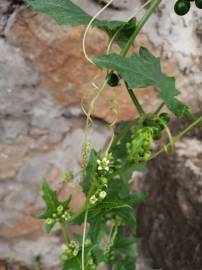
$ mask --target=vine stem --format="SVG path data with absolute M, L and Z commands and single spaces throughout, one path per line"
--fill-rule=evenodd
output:
M 136 96 L 132 89 L 129 88 L 126 82 L 125 83 L 126 87 L 129 95 L 135 106 L 137 110 L 140 115 L 145 115 L 145 113 Z
M 163 101 L 156 110 L 154 114 L 158 114 L 164 106 L 165 104 Z
M 65 225 L 61 223 L 60 224 L 61 228 L 65 242 L 68 243 L 69 242 L 68 237 L 67 230 L 65 229 Z
M 175 142 L 179 140 L 194 127 L 198 125 L 201 121 L 202 123 L 202 116 L 196 120 L 181 132 L 176 136 L 173 139 L 174 143 Z M 165 151 L 165 147 L 167 149 L 170 145 L 171 147 L 171 143 L 166 144 L 168 145 L 164 145 L 166 146 L 162 148 L 156 153 L 152 156 L 152 159 L 158 156 Z
M 88 208 L 85 212 L 84 221 L 83 233 L 82 244 L 82 270 L 85 270 L 85 242 L 86 232 L 87 226 L 88 212 Z
M 152 4 L 151 2 L 151 5 L 145 13 L 144 15 L 137 25 L 134 32 L 131 36 L 130 38 L 122 50 L 120 54 L 121 56 L 125 57 L 127 55 L 128 51 L 133 43 L 135 39 L 147 21 L 154 12 L 156 8 L 157 8 L 161 1 L 162 0 L 154 0 Z
M 36 256 L 35 261 L 34 269 L 37 270 L 41 270 L 40 257 L 38 256 Z

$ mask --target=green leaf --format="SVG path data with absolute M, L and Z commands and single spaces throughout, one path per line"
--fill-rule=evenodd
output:
M 123 201 L 115 200 L 113 201 L 104 201 L 97 206 L 93 208 L 93 210 L 97 210 L 95 211 L 102 209 L 110 209 L 125 208 L 133 208 L 130 205 Z
M 44 13 L 51 17 L 60 25 L 66 25 L 68 24 L 76 26 L 77 25 L 85 25 L 89 24 L 89 22 L 93 18 L 78 6 L 71 1 L 69 0 L 23 0 L 29 5 L 36 11 Z M 96 26 L 102 28 L 102 27 L 106 27 L 108 29 L 115 29 L 124 23 L 120 21 L 110 21 L 112 22 L 98 20 L 96 19 L 92 24 L 92 26 Z
M 79 255 L 69 260 L 65 261 L 64 265 L 63 270 L 80 270 L 82 269 L 81 262 L 81 257 L 80 259 L 81 255 L 80 257 Z
M 52 190 L 49 185 L 47 181 L 45 179 L 42 184 L 43 197 L 44 201 L 46 204 L 46 210 L 42 213 L 38 215 L 38 218 L 43 219 L 45 219 L 51 217 L 51 215 L 57 211 L 57 207 L 61 204 L 60 203 L 57 198 L 57 194 L 56 191 Z
M 52 190 L 47 181 L 45 179 L 42 183 L 43 198 L 46 205 L 46 208 L 43 213 L 40 213 L 37 217 L 40 219 L 45 219 L 52 218 L 53 213 L 57 213 L 57 207 L 61 205 L 62 205 L 64 209 L 67 209 L 70 201 L 71 199 L 71 197 L 70 197 L 66 200 L 61 202 L 58 200 L 58 196 L 56 191 Z M 53 227 L 54 227 L 55 223 L 55 222 L 51 224 L 45 224 L 45 230 L 48 232 L 50 232 Z
M 105 224 L 102 218 L 102 215 L 98 216 L 97 218 L 93 219 L 90 220 L 90 224 L 91 226 L 89 231 L 89 235 L 93 243 L 94 244 L 98 243 L 103 239 L 105 232 Z
M 126 202 L 130 205 L 134 207 L 137 206 L 145 201 L 146 195 L 145 193 L 141 192 L 135 192 L 131 194 L 130 194 L 122 200 L 126 201 Z
M 94 176 L 97 166 L 97 159 L 99 159 L 99 157 L 96 151 L 94 150 L 92 150 L 90 154 L 89 160 L 88 163 L 86 170 L 86 173 L 81 185 L 82 185 L 83 189 L 83 190 L 85 193 L 87 195 L 91 186 L 93 179 L 94 181 Z
M 115 28 L 112 29 L 112 27 L 104 26 L 98 27 L 101 29 L 105 31 L 108 35 L 111 40 L 115 35 L 114 42 L 118 44 L 120 48 L 123 48 L 127 42 L 130 38 L 134 31 L 136 26 L 136 18 L 132 18 L 127 22 L 124 23 L 124 22 L 120 25 L 119 25 Z
M 139 54 L 133 53 L 131 57 L 125 58 L 119 55 L 115 54 L 93 58 L 96 65 L 117 71 L 127 83 L 130 89 L 139 88 L 143 88 L 153 86 L 159 89 L 159 96 L 165 103 L 170 110 L 178 117 L 179 117 L 185 114 L 188 108 L 188 107 L 179 101 L 175 98 L 180 92 L 176 89 L 175 85 L 175 81 L 173 77 L 169 77 L 161 72 L 160 59 L 153 56 L 146 48 L 141 48 Z
M 133 233 L 135 234 L 137 225 L 136 219 L 134 215 L 134 209 L 132 208 L 125 208 L 121 209 L 116 209 L 116 214 L 118 215 L 124 220 L 125 224 L 127 224 Z

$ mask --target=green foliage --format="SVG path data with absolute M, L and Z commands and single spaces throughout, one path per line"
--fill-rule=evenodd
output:
M 143 88 L 153 86 L 159 89 L 159 97 L 164 101 L 167 106 L 175 115 L 179 117 L 185 114 L 187 107 L 183 103 L 179 101 L 175 98 L 179 93 L 175 86 L 175 82 L 174 78 L 166 76 L 161 70 L 160 64 L 160 60 L 152 55 L 147 49 L 141 47 L 139 54 L 133 53 L 131 57 L 125 58 L 119 55 L 115 54 L 104 56 L 94 58 L 94 63 L 102 67 L 117 71 L 120 75 L 127 83 L 130 89 L 137 88 Z
M 186 106 L 176 98 L 180 93 L 175 86 L 175 79 L 167 76 L 162 72 L 159 59 L 154 56 L 145 48 L 140 49 L 139 54 L 133 53 L 129 58 L 124 57 L 133 43 L 135 38 L 161 0 L 154 0 L 149 7 L 145 14 L 138 23 L 134 17 L 126 22 L 119 21 L 93 20 L 91 26 L 95 26 L 107 33 L 110 41 L 109 48 L 113 49 L 111 45 L 116 42 L 122 51 L 119 55 L 114 53 L 94 58 L 94 64 L 107 69 L 106 82 L 112 87 L 118 86 L 121 79 L 124 81 L 131 100 L 139 113 L 139 117 L 127 123 L 121 123 L 117 129 L 113 140 L 106 151 L 98 152 L 90 146 L 88 140 L 83 144 L 81 168 L 80 174 L 82 175 L 80 184 L 86 197 L 86 202 L 82 208 L 72 213 L 69 208 L 71 197 L 62 202 L 58 198 L 58 194 L 49 185 L 47 181 L 43 181 L 42 188 L 44 201 L 46 205 L 45 211 L 38 216 L 46 221 L 46 230 L 49 232 L 57 222 L 61 227 L 64 239 L 63 251 L 61 255 L 63 262 L 63 270 L 97 270 L 100 263 L 105 263 L 109 269 L 122 270 L 134 270 L 136 261 L 136 248 L 137 244 L 136 233 L 137 224 L 134 209 L 146 199 L 146 195 L 140 192 L 132 192 L 132 177 L 134 171 L 145 171 L 147 162 L 155 156 L 159 155 L 167 147 L 163 146 L 158 152 L 154 153 L 153 146 L 154 140 L 160 140 L 165 129 L 170 140 L 169 147 L 174 140 L 168 127 L 170 119 L 168 113 L 160 112 L 164 105 L 178 117 L 185 115 L 196 120 L 176 137 L 178 139 L 192 128 L 195 124 L 201 124 L 201 118 L 195 119 Z M 85 25 L 91 23 L 92 17 L 70 0 L 24 0 L 35 10 L 46 14 L 53 18 L 58 24 Z M 159 97 L 163 100 L 163 104 L 152 112 L 145 113 L 133 91 L 134 88 L 144 88 L 152 86 L 159 90 Z M 85 235 L 74 235 L 74 240 L 68 240 L 66 224 L 79 225 L 84 223 Z M 73 172 L 68 171 L 63 175 L 66 185 L 75 178 Z M 91 104 L 95 103 L 94 99 Z
M 63 270 L 79 270 L 83 269 L 81 267 L 81 256 L 77 256 L 73 258 L 72 259 L 65 261 L 63 268 Z
M 52 18 L 60 25 L 71 25 L 75 26 L 80 25 L 87 25 L 91 21 L 92 17 L 79 7 L 69 0 L 24 0 L 29 5 L 35 10 L 42 13 L 46 14 Z M 92 22 L 92 26 L 95 26 L 107 33 L 110 39 L 116 34 L 114 41 L 116 43 L 122 48 L 125 44 L 132 34 L 136 25 L 136 19 L 133 18 L 127 22 L 119 21 L 112 21 L 100 20 L 96 19 Z
M 99 27 L 107 33 L 110 39 L 111 39 L 114 37 L 113 41 L 118 44 L 120 48 L 123 48 L 133 33 L 136 27 L 136 18 L 133 18 L 128 21 L 129 22 L 124 22 L 116 27 L 117 28 L 113 28 L 108 26 Z
M 51 189 L 51 188 L 46 180 L 44 180 L 42 184 L 43 198 L 46 205 L 46 208 L 43 213 L 39 214 L 38 217 L 40 219 L 45 219 L 46 221 L 45 228 L 47 232 L 50 232 L 56 222 L 65 223 L 70 220 L 71 216 L 68 205 L 71 199 L 71 197 L 70 197 L 66 200 L 62 202 L 59 201 L 58 198 L 57 192 Z
M 90 157 L 87 165 L 86 172 L 86 173 L 82 182 L 83 192 L 84 190 L 85 194 L 89 194 L 88 193 L 93 181 L 95 181 L 95 174 L 97 167 L 97 160 L 99 157 L 96 151 L 94 150 L 92 150 L 90 154 Z
M 46 14 L 52 18 L 60 25 L 71 25 L 75 26 L 80 25 L 87 25 L 91 20 L 93 18 L 78 6 L 71 1 L 69 0 L 25 0 L 25 2 L 29 5 L 36 11 Z M 118 21 L 107 21 L 97 20 L 97 19 L 91 24 L 107 31 L 110 31 L 116 29 L 121 26 L 124 22 Z

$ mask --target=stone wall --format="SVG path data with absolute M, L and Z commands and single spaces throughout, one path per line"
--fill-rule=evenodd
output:
M 43 232 L 42 223 L 34 217 L 43 206 L 40 191 L 41 178 L 46 177 L 54 187 L 61 188 L 60 175 L 66 169 L 78 171 L 85 119 L 80 106 L 81 98 L 84 94 L 84 105 L 87 106 L 94 93 L 91 83 L 92 78 L 99 83 L 104 75 L 96 68 L 84 60 L 81 43 L 84 27 L 58 26 L 51 20 L 45 16 L 34 12 L 20 4 L 20 1 L 13 1 L 1 0 L 0 5 L 0 170 L 0 259 L 6 259 L 14 262 L 20 261 L 32 267 L 35 256 L 41 255 L 43 268 L 55 269 L 59 266 L 60 239 L 57 228 L 52 236 L 48 236 Z M 182 18 L 178 17 L 172 12 L 174 1 L 162 4 L 158 11 L 144 28 L 144 33 L 138 38 L 135 50 L 141 45 L 148 47 L 155 54 L 162 57 L 162 65 L 167 74 L 177 76 L 177 86 L 182 90 L 182 99 L 186 102 L 196 111 L 201 107 L 202 96 L 200 89 L 202 82 L 201 70 L 202 66 L 202 53 L 201 48 L 202 32 L 201 23 L 202 17 L 200 12 L 193 8 L 190 14 Z M 111 133 L 104 122 L 112 122 L 115 117 L 109 105 L 112 99 L 116 98 L 119 105 L 119 121 L 131 120 L 137 113 L 132 106 L 123 86 L 119 86 L 115 97 L 113 91 L 107 88 L 98 102 L 93 113 L 96 118 L 94 125 L 90 133 L 91 142 L 99 148 L 103 146 Z M 130 17 L 134 9 L 139 5 L 139 1 L 120 1 L 116 0 L 112 8 L 102 16 L 114 19 L 126 19 Z M 99 31 L 91 30 L 87 42 L 89 55 L 102 54 L 106 48 L 106 36 Z M 148 111 L 159 102 L 153 99 L 157 94 L 154 88 L 137 90 L 142 103 Z M 93 15 L 98 10 L 102 1 L 76 0 L 80 5 Z M 82 199 L 82 195 L 73 184 L 69 191 Z
M 202 128 L 192 129 L 187 136 L 180 141 L 176 143 L 176 152 L 173 156 L 164 155 L 152 161 L 149 165 L 149 172 L 142 180 L 142 188 L 147 195 L 146 202 L 138 209 L 139 232 L 142 242 L 143 253 L 153 260 L 153 265 L 155 269 L 172 270 L 198 270 L 202 269 L 202 256 L 201 258 L 202 248 L 201 244 L 202 238 L 202 230 L 201 232 L 202 219 L 202 149 L 201 145 L 202 141 Z M 174 129 L 179 130 L 186 127 L 188 123 L 184 120 Z

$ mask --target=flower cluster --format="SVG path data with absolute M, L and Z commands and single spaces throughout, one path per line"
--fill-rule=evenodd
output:
M 99 181 L 96 192 L 91 196 L 89 200 L 91 204 L 96 204 L 96 203 L 101 201 L 105 199 L 107 195 L 108 181 L 109 180 L 105 177 L 101 177 L 98 179 Z
M 68 170 L 69 171 L 65 171 L 62 175 L 62 179 L 63 181 L 69 183 L 70 181 L 71 183 L 74 178 L 74 175 L 72 171 Z
M 73 258 L 74 256 L 75 258 L 78 254 L 80 249 L 79 245 L 76 241 L 72 240 L 68 245 L 62 245 L 62 252 L 63 250 L 62 256 L 62 260 L 65 261 L 66 261 Z
M 161 134 L 162 132 L 168 124 L 170 120 L 170 118 L 167 113 L 162 113 L 158 116 L 159 115 L 151 115 L 146 118 L 143 122 L 143 126 L 146 127 L 152 128 L 153 135 L 153 139 L 155 140 L 159 140 L 161 138 Z
M 98 159 L 97 162 L 97 171 L 96 176 L 98 183 L 97 188 L 94 194 L 91 196 L 89 200 L 92 205 L 96 204 L 96 203 L 101 201 L 105 199 L 107 195 L 108 181 L 107 177 L 110 173 L 110 172 L 112 165 L 112 157 L 111 153 L 107 153 L 102 160 Z
M 68 222 L 70 220 L 72 215 L 71 214 L 69 210 L 70 209 L 64 209 L 63 205 L 59 205 L 57 208 L 57 212 L 52 214 L 52 216 L 46 219 L 46 223 L 49 225 L 51 225 L 57 222 L 63 222 L 61 223 Z
M 153 132 L 152 128 L 148 127 L 144 127 L 139 129 L 133 134 L 132 139 L 130 143 L 127 143 L 128 159 L 131 161 L 137 162 L 141 162 L 148 161 L 151 157 L 151 149 L 153 142 Z
M 91 270 L 96 270 L 96 265 L 95 264 L 91 253 L 89 253 L 87 258 L 86 269 Z
M 108 173 L 110 169 L 110 164 L 112 157 L 111 152 L 110 154 L 106 154 L 102 160 L 97 159 L 99 160 L 97 160 L 98 168 L 98 172 L 99 170 L 102 174 L 104 173 L 105 175 L 107 171 Z

